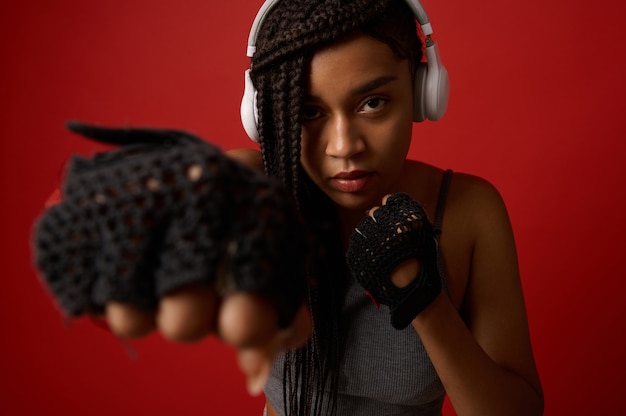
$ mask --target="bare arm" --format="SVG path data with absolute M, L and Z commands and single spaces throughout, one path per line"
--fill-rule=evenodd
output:
M 543 395 L 532 352 L 512 230 L 505 206 L 496 190 L 484 181 L 471 177 L 455 177 L 457 201 L 452 201 L 450 212 L 461 208 L 465 227 L 460 227 L 473 243 L 471 248 L 471 262 L 465 295 L 460 314 L 447 296 L 443 293 L 411 323 L 418 332 L 441 379 L 455 409 L 459 415 L 539 415 L 543 413 Z

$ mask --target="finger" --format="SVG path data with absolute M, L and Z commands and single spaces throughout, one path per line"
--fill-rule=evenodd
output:
M 246 381 L 247 389 L 250 395 L 255 396 L 259 395 L 262 391 L 270 375 L 273 363 L 280 350 L 278 346 L 279 342 L 277 334 L 277 340 L 261 347 L 254 347 L 241 349 L 238 354 L 237 360 L 239 367 L 246 377 Z
M 287 349 L 294 349 L 303 346 L 310 337 L 312 332 L 312 322 L 308 306 L 303 304 L 299 309 L 290 328 L 277 331 L 269 340 L 266 344 L 254 347 L 241 349 L 238 355 L 238 363 L 240 368 L 246 376 L 248 393 L 255 396 L 261 393 L 270 375 L 273 363 L 279 353 Z
M 372 208 L 366 213 L 373 218 L 374 218 L 374 213 L 378 208 L 379 210 L 380 206 L 377 206 Z M 394 194 L 386 194 L 382 199 L 382 204 L 383 206 L 387 204 L 387 200 Z
M 247 348 L 268 344 L 279 330 L 277 310 L 270 302 L 259 295 L 250 293 L 236 292 L 225 296 L 220 309 L 218 321 L 218 333 L 226 343 L 239 348 Z
M 106 305 L 105 314 L 110 330 L 119 337 L 126 338 L 136 338 L 144 336 L 148 334 L 156 328 L 155 318 L 154 313 L 145 311 L 133 305 L 116 302 L 110 302 Z
M 178 342 L 192 342 L 201 339 L 215 330 L 218 304 L 217 296 L 211 288 L 203 285 L 190 285 L 168 292 L 161 300 L 157 316 L 157 326 L 162 335 L 167 339 Z
M 367 215 L 373 218 L 374 218 L 374 214 L 380 207 L 378 206 L 376 206 L 367 211 Z

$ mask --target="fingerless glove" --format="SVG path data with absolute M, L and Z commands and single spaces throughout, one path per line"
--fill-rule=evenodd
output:
M 373 217 L 369 216 L 364 217 L 352 234 L 347 253 L 347 262 L 355 278 L 373 299 L 377 303 L 389 306 L 391 315 L 391 323 L 397 329 L 403 329 L 440 294 L 442 286 L 437 264 L 437 244 L 432 227 L 422 206 L 404 193 L 398 193 L 390 196 L 385 204 L 374 211 Z M 408 259 L 416 259 L 420 264 L 420 271 L 413 281 L 405 287 L 399 288 L 391 282 L 390 277 L 395 268 Z
M 160 297 L 171 290 L 190 283 L 210 284 L 219 291 L 234 290 L 258 293 L 270 299 L 278 308 L 281 327 L 289 324 L 306 294 L 306 263 L 308 247 L 306 228 L 290 196 L 276 180 L 234 161 L 214 146 L 185 132 L 156 129 L 122 129 L 102 128 L 75 123 L 68 125 L 72 131 L 105 142 L 122 146 L 115 150 L 99 153 L 92 157 L 74 156 L 68 166 L 62 190 L 62 201 L 46 210 L 35 224 L 34 244 L 36 263 L 46 284 L 63 310 L 72 317 L 89 312 L 100 313 L 108 301 L 131 303 L 145 309 L 155 309 Z

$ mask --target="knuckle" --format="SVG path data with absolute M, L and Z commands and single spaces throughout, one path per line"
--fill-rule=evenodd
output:
M 166 324 L 159 326 L 159 331 L 162 337 L 170 341 L 179 342 L 191 342 L 196 341 L 204 337 L 208 333 L 205 331 L 195 330 L 191 328 L 181 325 Z
M 177 293 L 176 295 L 164 297 L 160 302 L 157 320 L 159 331 L 163 337 L 171 341 L 186 342 L 198 341 L 213 331 L 215 311 L 212 299 L 193 292 L 188 293 Z
M 154 319 L 151 314 L 141 311 L 134 307 L 127 305 L 122 305 L 113 303 L 107 306 L 106 316 L 110 330 L 116 335 L 123 338 L 137 338 L 145 336 L 155 329 Z

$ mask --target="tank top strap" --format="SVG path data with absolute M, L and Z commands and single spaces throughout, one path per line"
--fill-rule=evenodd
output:
M 441 182 L 437 203 L 436 207 L 434 225 L 433 223 L 435 234 L 439 237 L 442 231 L 442 225 L 446 199 L 451 178 L 452 178 L 453 172 L 450 168 L 444 172 Z
M 444 172 L 442 177 L 435 214 L 435 220 L 433 225 L 435 236 L 437 243 L 437 265 L 440 275 L 443 289 L 449 298 L 451 295 L 447 283 L 447 278 L 443 266 L 442 254 L 439 246 L 439 242 L 442 231 L 443 215 L 444 215 L 446 198 L 448 193 L 450 181 L 453 175 L 453 171 L 449 169 Z

